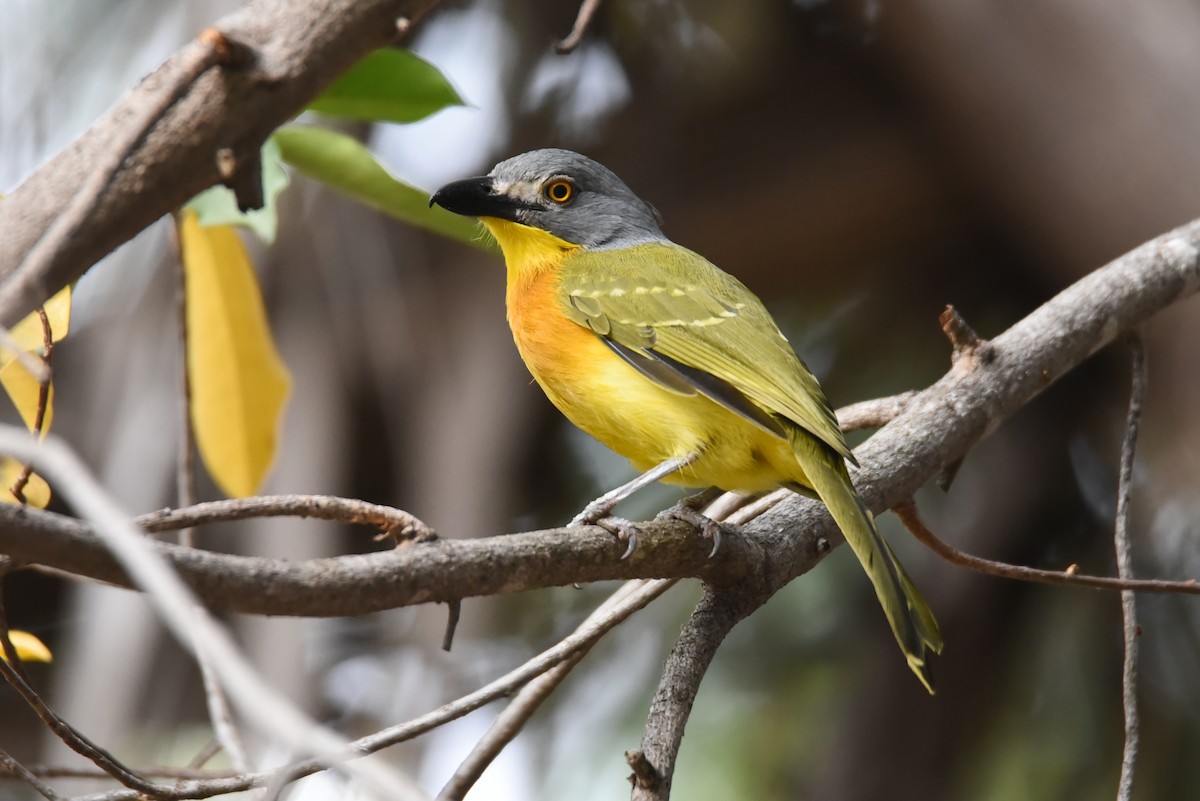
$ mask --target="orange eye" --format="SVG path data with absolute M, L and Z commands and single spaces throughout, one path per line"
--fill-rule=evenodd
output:
M 564 204 L 568 202 L 573 198 L 575 191 L 575 187 L 570 181 L 563 179 L 556 179 L 547 185 L 544 191 L 545 196 L 556 204 Z

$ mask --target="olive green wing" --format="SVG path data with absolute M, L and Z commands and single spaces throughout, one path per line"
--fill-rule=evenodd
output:
M 701 393 L 777 436 L 787 436 L 777 417 L 790 420 L 850 460 L 854 460 L 821 387 L 795 353 L 761 302 L 741 283 L 695 253 L 671 243 L 653 243 L 625 249 L 575 253 L 566 261 L 560 277 L 563 309 L 572 320 L 591 329 L 632 366 L 667 389 L 684 394 Z

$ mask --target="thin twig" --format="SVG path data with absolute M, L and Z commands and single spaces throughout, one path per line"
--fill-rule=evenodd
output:
M 183 509 L 165 509 L 138 516 L 133 523 L 148 532 L 163 532 L 185 527 L 263 517 L 290 516 L 321 519 L 359 525 L 369 525 L 384 531 L 389 531 L 401 539 L 421 541 L 435 536 L 432 529 L 409 513 L 396 508 L 338 496 L 288 494 L 229 499 L 200 503 Z
M 1200 583 L 1193 579 L 1179 581 L 1165 580 L 1127 579 L 1086 575 L 1074 572 L 1074 566 L 1064 571 L 1047 570 L 1027 567 L 986 559 L 963 552 L 938 537 L 928 528 L 920 517 L 913 502 L 909 500 L 892 509 L 908 529 L 917 539 L 950 563 L 992 576 L 1041 583 L 1090 587 L 1108 590 L 1125 590 L 1178 593 L 1200 595 Z
M 1134 458 L 1142 407 L 1147 381 L 1145 346 L 1135 331 L 1128 340 L 1132 356 L 1132 384 L 1125 435 L 1121 455 L 1114 539 L 1118 577 L 1127 581 L 1132 577 L 1131 546 L 1128 531 L 1129 505 L 1132 491 Z M 1122 684 L 1122 700 L 1125 736 L 1117 797 L 1119 801 L 1128 801 L 1131 797 L 1135 765 L 1139 742 L 1139 726 L 1137 700 L 1138 636 L 1135 596 L 1131 590 L 1122 590 L 1121 597 L 1124 649 Z
M 209 761 L 219 753 L 221 749 L 220 743 L 214 738 L 209 741 L 188 763 L 188 769 L 198 771 Z
M 461 616 L 461 608 L 462 604 L 461 599 L 452 599 L 447 602 L 447 620 L 443 635 L 441 647 L 443 651 L 449 652 L 451 650 L 455 633 Z
M 188 359 L 189 339 L 187 314 L 188 302 L 186 287 L 186 269 L 184 264 L 179 226 L 179 214 L 173 217 L 175 224 L 171 229 L 173 246 L 179 268 L 176 272 L 176 301 L 177 363 L 179 367 L 179 401 L 177 419 L 176 502 L 182 508 L 193 506 L 197 501 L 194 460 L 194 441 L 191 423 L 192 392 Z M 179 544 L 189 547 L 195 547 L 194 536 L 195 526 L 186 526 L 179 530 Z
M 48 801 L 60 801 L 61 797 L 47 784 L 31 771 L 23 766 L 2 749 L 0 749 L 0 769 L 22 779 L 33 788 Z
M 574 25 L 570 33 L 555 45 L 555 51 L 560 54 L 567 54 L 573 51 L 581 42 L 599 7 L 601 0 L 582 0 Z
M 206 705 L 215 738 L 227 755 L 234 771 L 241 773 L 248 772 L 251 768 L 244 742 L 234 720 L 233 714 L 210 657 L 202 648 L 203 643 L 194 643 L 193 653 L 200 670 Z M 203 607 L 196 605 L 197 614 L 203 613 Z

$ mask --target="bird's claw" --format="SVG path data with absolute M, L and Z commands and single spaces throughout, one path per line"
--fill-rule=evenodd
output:
M 597 525 L 615 535 L 619 542 L 626 543 L 626 549 L 620 558 L 621 562 L 627 559 L 636 551 L 638 543 L 637 528 L 635 524 L 624 518 L 609 515 L 610 505 L 593 502 L 571 520 L 567 527 L 579 527 L 591 525 Z
M 722 532 L 721 524 L 705 515 L 685 500 L 666 511 L 665 516 L 683 521 L 698 529 L 702 537 L 712 541 L 712 548 L 707 558 L 712 559 L 718 552 L 721 544 Z

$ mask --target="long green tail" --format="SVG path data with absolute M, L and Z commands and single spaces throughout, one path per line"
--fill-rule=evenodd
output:
M 931 666 L 927 658 L 928 651 L 942 652 L 942 640 L 933 613 L 904 570 L 891 548 L 878 532 L 872 516 L 855 490 L 842 457 L 804 431 L 795 430 L 790 437 L 796 456 L 812 487 L 823 501 L 868 575 L 898 643 L 907 660 L 909 666 L 929 692 L 933 693 Z

